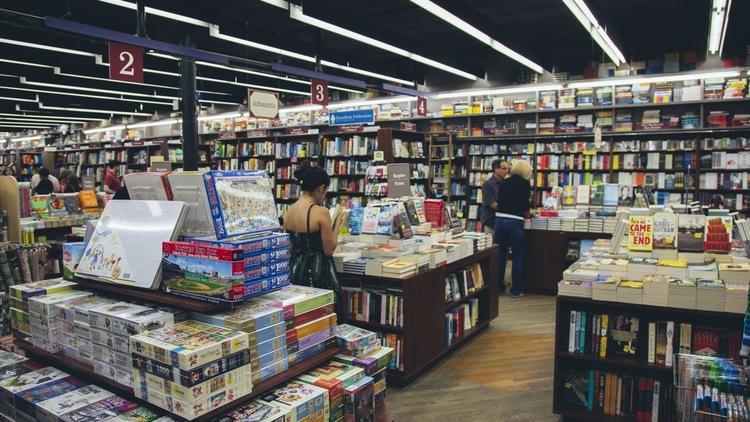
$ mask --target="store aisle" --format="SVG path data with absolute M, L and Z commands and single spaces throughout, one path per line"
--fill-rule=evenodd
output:
M 556 422 L 562 419 L 552 413 L 552 398 L 555 298 L 550 296 L 528 295 L 519 299 L 500 298 L 500 315 L 485 332 L 405 389 L 390 388 L 386 400 L 388 408 L 397 422 L 453 420 L 466 422 L 515 421 Z

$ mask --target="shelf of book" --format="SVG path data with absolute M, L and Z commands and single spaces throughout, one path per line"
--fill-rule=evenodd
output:
M 240 397 L 193 420 L 195 422 L 212 421 L 233 409 L 238 408 L 272 389 L 293 379 L 329 361 L 336 355 L 340 353 L 341 349 L 332 345 L 318 354 L 308 359 L 290 366 L 286 371 L 253 385 L 252 392 Z M 157 408 L 135 396 L 132 389 L 95 373 L 92 367 L 81 362 L 67 357 L 59 353 L 50 353 L 35 347 L 27 341 L 16 338 L 14 342 L 16 346 L 33 356 L 62 368 L 83 376 L 108 389 L 112 390 L 123 397 L 155 410 L 160 413 L 166 412 Z M 172 415 L 177 420 L 185 421 L 185 419 Z
M 375 323 L 365 321 L 361 321 L 352 319 L 348 319 L 347 323 L 354 325 L 359 326 L 366 329 L 374 331 L 379 331 L 399 333 L 403 332 L 403 328 L 395 326 Z
M 445 310 L 447 311 L 456 307 L 457 306 L 467 302 L 481 295 L 485 290 L 489 288 L 489 285 L 486 285 L 474 291 L 474 292 L 464 296 L 456 300 L 449 301 L 445 303 Z
M 396 330 L 391 327 L 368 322 L 349 321 L 354 325 L 380 332 L 384 335 L 395 335 L 402 342 L 402 356 L 403 370 L 389 369 L 389 383 L 393 385 L 405 385 L 411 382 L 441 359 L 454 351 L 489 325 L 499 315 L 498 298 L 498 288 L 499 250 L 497 244 L 446 265 L 435 268 L 401 279 L 339 273 L 339 280 L 344 288 L 351 288 L 380 290 L 392 288 L 397 289 L 403 301 L 402 316 L 404 326 Z M 484 287 L 454 303 L 452 307 L 447 307 L 445 297 L 446 289 L 445 284 L 447 275 L 473 265 L 479 264 L 484 282 Z M 472 299 L 478 299 L 478 318 L 472 329 L 466 331 L 449 346 L 446 343 L 446 313 Z
M 601 412 L 602 406 L 608 406 L 594 395 L 594 402 L 599 405 L 589 412 L 580 402 L 573 403 L 573 388 L 599 391 L 598 397 L 608 397 L 601 389 L 609 389 L 610 385 L 598 380 L 593 386 L 588 383 L 574 387 L 576 377 L 586 376 L 589 380 L 612 375 L 624 386 L 626 381 L 644 379 L 663 382 L 667 387 L 672 384 L 674 366 L 668 366 L 670 350 L 675 354 L 684 352 L 691 353 L 715 353 L 725 356 L 736 357 L 739 352 L 744 315 L 740 314 L 606 301 L 597 301 L 587 298 L 558 296 L 556 310 L 553 404 L 553 412 L 574 420 L 607 421 L 634 421 L 635 417 L 611 415 L 620 410 L 620 402 L 609 411 Z M 575 335 L 570 332 L 571 326 L 576 323 L 571 315 L 572 311 L 586 314 L 585 324 L 581 323 Z M 590 327 L 597 326 L 595 315 L 608 315 L 606 331 L 598 333 Z M 668 320 L 674 324 L 673 333 L 669 333 L 669 328 L 664 328 L 664 334 L 660 334 L 658 326 L 668 327 Z M 571 336 L 576 336 L 577 346 L 570 346 Z M 622 412 L 627 413 L 626 407 L 632 411 L 632 402 L 629 407 L 623 405 Z M 638 388 L 641 395 L 643 389 L 632 384 L 630 388 Z M 571 352 L 570 347 L 578 347 L 577 351 Z M 650 398 L 652 393 L 647 387 L 646 392 Z M 605 349 L 591 352 L 600 346 Z M 662 391 L 661 400 L 667 400 Z M 690 335 L 683 340 L 683 333 Z M 649 403 L 647 413 L 652 410 Z M 654 358 L 655 363 L 647 363 Z M 668 345 L 671 337 L 672 347 Z

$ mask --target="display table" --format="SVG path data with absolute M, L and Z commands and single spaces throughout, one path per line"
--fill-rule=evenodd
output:
M 396 333 L 403 341 L 403 371 L 393 369 L 389 369 L 388 378 L 389 385 L 404 386 L 433 366 L 440 360 L 467 342 L 488 326 L 499 315 L 498 302 L 498 291 L 499 249 L 496 244 L 488 248 L 456 261 L 403 279 L 346 274 L 338 274 L 343 287 L 373 288 L 378 289 L 391 288 L 403 290 L 403 327 L 397 327 L 350 320 L 348 323 L 385 334 Z M 448 274 L 461 270 L 475 263 L 480 264 L 485 283 L 483 287 L 455 301 L 445 302 L 445 281 Z M 479 300 L 479 321 L 473 328 L 454 340 L 450 345 L 446 344 L 446 334 L 445 313 L 459 305 L 470 301 L 475 298 Z

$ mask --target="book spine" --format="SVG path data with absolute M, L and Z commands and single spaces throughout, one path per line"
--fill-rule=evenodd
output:
M 656 380 L 653 383 L 653 389 L 651 411 L 651 418 L 650 422 L 659 422 L 659 413 L 660 391 L 660 381 Z
M 585 311 L 581 311 L 580 319 L 579 324 L 578 347 L 578 353 L 585 353 L 585 333 L 588 313 Z
M 213 224 L 217 239 L 223 239 L 227 237 L 227 234 L 225 229 L 223 216 L 221 212 L 218 195 L 215 187 L 213 175 L 210 172 L 203 175 L 209 207 Z
M 617 375 L 616 380 L 616 387 L 615 406 L 614 415 L 619 416 L 621 413 L 622 388 L 622 377 Z
M 665 366 L 671 367 L 673 362 L 674 348 L 674 321 L 668 321 L 666 331 L 666 347 Z
M 577 331 L 576 327 L 577 311 L 571 310 L 570 313 L 569 334 L 568 353 L 574 353 L 576 345 L 576 337 Z
M 648 325 L 648 360 L 647 360 L 649 364 L 654 364 L 655 362 L 656 333 L 656 323 L 650 322 Z
M 172 254 L 180 256 L 221 261 L 242 261 L 242 255 L 240 251 L 185 242 L 168 241 L 162 243 L 162 252 L 165 254 Z
M 605 358 L 607 354 L 607 346 L 608 326 L 608 322 L 609 322 L 607 314 L 603 314 L 602 317 L 601 332 L 600 336 L 601 340 L 600 351 L 599 357 Z

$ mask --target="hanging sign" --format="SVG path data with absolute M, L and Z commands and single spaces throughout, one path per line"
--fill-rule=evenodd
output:
M 328 89 L 328 82 L 324 80 L 315 79 L 311 79 L 311 104 L 316 104 L 324 106 L 327 106 L 329 102 Z
M 125 44 L 113 42 L 108 42 L 109 62 L 109 79 L 131 82 L 143 83 L 143 48 Z
M 417 126 L 416 123 L 408 122 L 400 122 L 400 129 L 406 131 L 411 131 L 415 132 L 417 130 Z
M 367 109 L 363 110 L 357 110 L 333 112 L 329 112 L 329 125 L 332 126 L 351 125 L 362 124 L 374 124 L 375 119 L 374 110 L 372 109 Z
M 399 163 L 395 164 L 387 164 L 387 173 L 388 195 L 391 198 L 398 198 L 404 196 L 409 196 L 411 193 L 410 179 L 411 171 L 409 163 Z
M 276 93 L 248 89 L 248 107 L 251 116 L 272 119 L 278 117 L 279 107 L 279 101 L 278 94 Z
M 425 97 L 417 97 L 416 106 L 416 115 L 419 117 L 425 117 L 427 114 L 427 98 Z

